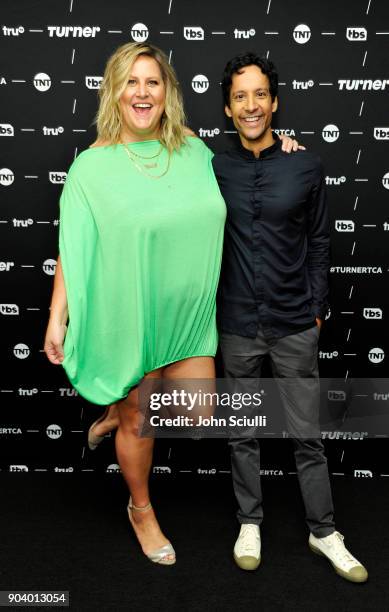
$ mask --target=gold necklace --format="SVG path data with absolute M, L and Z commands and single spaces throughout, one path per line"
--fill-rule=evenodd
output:
M 142 159 L 153 159 L 159 156 L 161 153 L 163 149 L 163 145 L 161 143 L 159 150 L 156 154 L 149 157 L 140 155 L 138 154 L 133 150 L 130 150 L 129 148 L 130 153 L 135 156 Z M 127 144 L 126 146 L 128 146 Z
M 162 177 L 168 172 L 170 165 L 170 153 L 168 153 L 168 159 L 167 166 L 163 173 L 159 175 L 153 175 L 149 173 L 137 163 L 135 159 L 131 156 L 130 150 L 126 144 L 122 143 L 129 158 L 134 165 L 140 173 L 141 173 L 149 178 L 156 179 L 158 179 Z

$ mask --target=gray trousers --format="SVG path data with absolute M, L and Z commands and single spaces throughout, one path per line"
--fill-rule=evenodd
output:
M 220 345 L 226 378 L 260 378 L 261 368 L 265 356 L 269 355 L 274 378 L 281 379 L 280 395 L 285 413 L 286 421 L 292 431 L 304 432 L 305 424 L 307 432 L 316 432 L 308 436 L 292 436 L 297 473 L 306 513 L 306 521 L 311 532 L 317 537 L 325 537 L 335 530 L 333 515 L 334 511 L 326 457 L 320 435 L 319 418 L 320 390 L 317 357 L 319 328 L 316 326 L 299 333 L 278 339 L 267 338 L 260 329 L 255 339 L 227 333 L 220 333 Z M 231 453 L 232 475 L 235 495 L 239 506 L 237 516 L 239 523 L 252 523 L 260 525 L 263 519 L 262 496 L 260 476 L 260 449 L 258 440 L 254 437 L 242 437 L 241 431 L 238 438 L 231 435 L 229 442 Z

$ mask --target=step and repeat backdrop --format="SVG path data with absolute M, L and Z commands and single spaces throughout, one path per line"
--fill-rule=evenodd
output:
M 184 94 L 189 125 L 216 153 L 234 145 L 234 127 L 223 114 L 220 80 L 225 62 L 238 52 L 252 49 L 274 60 L 280 74 L 279 109 L 272 124 L 277 133 L 288 134 L 321 156 L 325 166 L 332 231 L 331 310 L 321 332 L 319 360 L 321 375 L 347 381 L 356 378 L 381 379 L 380 392 L 371 392 L 372 412 L 386 413 L 389 396 L 389 384 L 385 386 L 389 357 L 388 332 L 389 140 L 389 4 L 384 0 L 295 0 L 258 0 L 245 6 L 227 0 L 150 0 L 146 3 L 131 3 L 121 0 L 108 3 L 99 0 L 15 1 L 2 6 L 0 32 L 1 51 L 0 68 L 0 188 L 1 378 L 0 469 L 17 473 L 26 471 L 73 472 L 85 471 L 118 472 L 112 435 L 92 454 L 86 446 L 86 431 L 103 409 L 83 400 L 69 384 L 61 366 L 51 366 L 42 350 L 58 249 L 59 196 L 69 167 L 75 157 L 95 139 L 93 120 L 97 107 L 97 93 L 107 59 L 116 47 L 128 41 L 150 41 L 164 49 L 177 72 Z M 157 441 L 153 473 L 160 478 L 204 476 L 222 479 L 230 470 L 228 449 L 225 440 L 163 440 Z M 365 429 L 324 434 L 331 473 L 337 476 L 389 477 L 386 427 L 371 437 Z M 294 474 L 293 456 L 287 440 L 263 440 L 262 475 L 288 477 Z M 340 400 L 336 384 L 328 399 Z

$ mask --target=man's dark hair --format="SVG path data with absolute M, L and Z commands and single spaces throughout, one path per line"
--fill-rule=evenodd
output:
M 259 67 L 263 74 L 267 76 L 269 80 L 269 90 L 273 102 L 278 92 L 278 74 L 274 65 L 271 61 L 252 52 L 246 52 L 238 55 L 231 59 L 226 65 L 223 73 L 222 82 L 222 88 L 224 104 L 230 108 L 230 93 L 232 82 L 232 78 L 234 74 L 239 74 L 241 69 L 251 65 Z

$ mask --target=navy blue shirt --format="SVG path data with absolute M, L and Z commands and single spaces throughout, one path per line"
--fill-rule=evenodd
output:
M 227 218 L 221 275 L 218 294 L 218 320 L 219 330 L 248 337 L 255 337 L 260 325 L 266 336 L 278 338 L 299 332 L 315 325 L 315 317 L 323 318 L 328 308 L 328 274 L 330 262 L 329 245 L 329 224 L 323 168 L 319 158 L 306 150 L 288 154 L 281 151 L 281 141 L 277 140 L 273 145 L 261 151 L 259 158 L 240 144 L 234 149 L 214 156 L 213 167 L 227 207 Z

